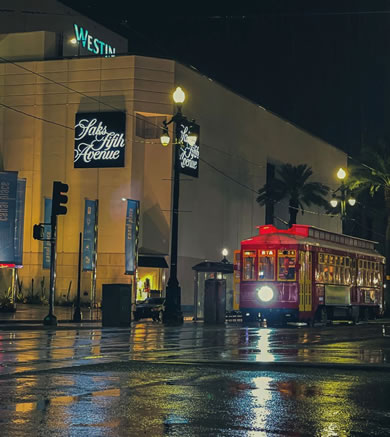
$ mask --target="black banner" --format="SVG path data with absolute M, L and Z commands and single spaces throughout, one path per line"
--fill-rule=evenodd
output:
M 125 138 L 126 114 L 122 112 L 100 112 L 96 113 L 77 113 L 75 124 L 74 159 L 74 168 L 94 168 L 117 167 L 124 167 L 125 163 Z
M 199 125 L 187 121 L 176 123 L 176 136 L 177 140 L 176 151 L 176 164 L 178 172 L 197 178 L 199 174 L 199 161 L 200 155 L 199 138 L 200 130 Z M 196 135 L 196 142 L 191 145 L 188 141 L 188 137 L 192 135 Z

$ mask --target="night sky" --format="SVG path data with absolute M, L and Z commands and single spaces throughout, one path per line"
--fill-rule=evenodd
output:
M 369 145 L 390 134 L 387 124 L 390 94 L 388 85 L 390 37 L 390 0 L 279 0 L 240 2 L 234 6 L 228 6 L 226 2 L 191 2 L 192 11 L 187 3 L 175 1 L 167 2 L 126 2 L 115 0 L 106 1 L 92 0 L 83 2 L 81 6 L 74 0 L 62 1 L 129 39 L 129 53 L 173 58 L 194 66 L 204 73 L 263 106 L 355 156 L 363 143 Z

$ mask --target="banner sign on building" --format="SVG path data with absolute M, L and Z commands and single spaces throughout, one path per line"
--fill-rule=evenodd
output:
M 97 201 L 93 200 L 85 199 L 84 229 L 83 236 L 83 271 L 93 271 L 95 267 L 95 256 L 96 246 L 95 248 L 96 240 L 96 225 L 97 205 Z
M 130 275 L 134 275 L 136 271 L 138 259 L 138 241 L 139 227 L 140 205 L 140 201 L 128 199 L 127 202 L 126 225 L 125 226 L 125 274 Z
M 75 123 L 74 162 L 74 168 L 96 168 L 119 167 L 124 167 L 125 161 L 125 140 L 126 114 L 123 112 L 97 112 L 93 113 L 77 113 Z
M 24 228 L 24 221 L 25 201 L 26 179 L 18 179 L 17 182 L 16 212 L 15 222 L 14 255 L 14 262 L 16 266 L 23 266 L 23 250 Z
M 49 223 L 48 225 L 44 225 L 44 239 L 46 240 L 51 238 L 51 228 L 50 224 L 51 220 L 52 200 L 51 198 L 44 198 L 44 223 Z M 43 241 L 43 269 L 50 269 L 51 249 L 51 245 L 50 241 Z
M 14 264 L 15 225 L 16 211 L 17 185 L 17 172 L 0 172 L 0 264 Z
M 181 173 L 197 178 L 199 174 L 199 163 L 200 155 L 199 138 L 200 130 L 199 125 L 192 123 L 184 124 L 186 123 L 176 123 L 176 136 L 180 145 L 176 147 L 177 157 L 176 155 L 177 170 Z M 191 145 L 188 141 L 188 137 L 191 133 L 197 136 L 196 143 Z

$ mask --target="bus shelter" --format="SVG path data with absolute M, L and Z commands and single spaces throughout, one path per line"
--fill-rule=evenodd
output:
M 221 262 L 206 261 L 202 262 L 192 267 L 194 271 L 194 314 L 193 321 L 204 319 L 205 281 L 209 279 L 226 279 L 226 312 L 229 312 L 233 310 L 233 270 L 234 272 L 233 264 L 229 262 L 225 257 Z

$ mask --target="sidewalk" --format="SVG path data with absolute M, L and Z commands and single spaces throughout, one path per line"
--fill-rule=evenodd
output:
M 18 303 L 16 312 L 0 312 L 0 325 L 39 325 L 43 325 L 43 320 L 49 311 L 49 305 L 35 305 Z M 74 323 L 72 322 L 74 311 L 74 307 L 54 306 L 54 313 L 59 323 Z M 82 319 L 83 323 L 93 323 L 101 325 L 101 309 L 96 309 L 92 310 L 85 307 L 81 307 Z

